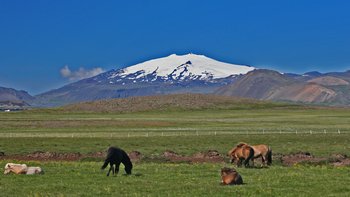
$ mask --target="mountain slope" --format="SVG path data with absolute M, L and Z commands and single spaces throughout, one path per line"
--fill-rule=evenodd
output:
M 220 95 L 231 96 L 238 96 L 259 99 L 269 99 L 273 93 L 281 88 L 295 83 L 299 83 L 299 82 L 289 77 L 287 77 L 275 71 L 269 70 L 261 69 L 259 70 L 255 70 L 248 73 L 242 77 L 234 83 L 224 86 L 218 89 L 215 93 Z
M 230 83 L 236 80 L 237 76 L 247 73 L 247 72 L 256 69 L 248 66 L 231 64 L 220 62 L 202 55 L 187 54 L 182 56 L 176 55 L 171 55 L 167 57 L 155 59 L 138 64 L 129 67 L 116 70 L 111 70 L 91 78 L 85 79 L 65 86 L 61 88 L 44 93 L 36 96 L 36 99 L 33 105 L 40 106 L 56 106 L 84 101 L 89 101 L 112 98 L 122 98 L 134 96 L 160 95 L 165 94 L 194 93 L 211 93 L 220 86 Z
M 264 100 L 286 101 L 334 105 L 350 105 L 350 87 L 348 82 L 340 78 L 333 77 L 323 74 L 312 72 L 314 74 L 313 78 L 307 81 L 299 76 L 288 74 L 282 74 L 275 71 L 267 70 L 254 70 L 239 78 L 235 83 L 224 86 L 218 89 L 215 93 L 219 95 L 234 96 L 239 96 Z M 310 75 L 307 76 L 309 79 Z
M 246 109 L 269 108 L 287 108 L 298 107 L 302 108 L 303 106 L 287 104 L 285 103 L 274 103 L 266 101 L 260 101 L 252 99 L 233 97 L 215 95 L 193 94 L 175 94 L 171 95 L 166 95 L 133 97 L 118 99 L 111 99 L 78 103 L 61 107 L 60 110 L 78 112 L 76 111 L 99 112 L 111 112 L 124 113 L 146 111 L 157 111 L 180 110 L 216 109 Z
M 21 91 L 10 88 L 2 87 L 0 87 L 0 107 L 12 106 L 13 107 L 19 107 L 28 106 L 28 102 L 31 102 L 34 98 L 26 92 L 22 90 Z
M 342 79 L 336 77 L 328 76 L 323 76 L 325 77 L 320 77 L 312 79 L 307 82 L 312 83 L 314 83 L 327 86 L 332 86 L 345 85 L 349 85 L 349 82 L 346 81 Z

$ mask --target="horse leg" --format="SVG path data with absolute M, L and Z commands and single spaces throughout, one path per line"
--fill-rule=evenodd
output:
M 263 166 L 266 166 L 266 161 L 265 156 L 260 157 L 262 158 L 262 162 Z
M 240 158 L 237 160 L 237 167 L 241 167 L 242 163 L 243 160 Z
M 247 159 L 245 159 L 244 163 L 245 167 L 249 167 L 249 158 Z
M 115 174 L 118 174 L 120 165 L 121 162 L 117 162 L 116 165 L 115 170 Z
M 110 163 L 110 167 L 108 172 L 107 175 L 107 177 L 108 175 L 109 177 L 111 170 L 114 175 L 114 168 L 112 163 Z

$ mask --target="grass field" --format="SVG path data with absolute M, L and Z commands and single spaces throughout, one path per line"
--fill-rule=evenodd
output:
M 125 113 L 111 113 L 69 112 L 60 109 L 50 110 L 38 110 L 8 113 L 0 113 L 0 150 L 9 155 L 30 153 L 36 151 L 45 151 L 65 153 L 72 152 L 88 153 L 106 150 L 109 145 L 119 146 L 128 151 L 136 150 L 147 156 L 161 154 L 166 150 L 172 150 L 180 154 L 187 155 L 211 149 L 217 150 L 224 155 L 232 146 L 242 141 L 253 144 L 262 143 L 270 144 L 274 153 L 288 154 L 305 150 L 317 156 L 328 156 L 335 153 L 350 155 L 350 109 L 292 107 L 279 105 L 278 108 L 272 107 L 213 109 L 158 111 Z M 28 164 L 42 166 L 47 174 L 40 176 L 0 176 L 0 196 L 136 196 L 284 196 L 350 196 L 349 178 L 350 167 L 333 167 L 329 165 L 299 165 L 286 168 L 276 161 L 271 168 L 238 169 L 246 183 L 245 185 L 224 187 L 219 185 L 220 180 L 219 171 L 221 167 L 231 165 L 227 163 L 203 164 L 142 162 L 135 164 L 134 175 L 128 176 L 107 177 L 99 169 L 102 163 L 82 161 L 70 162 L 45 162 L 33 161 Z M 0 166 L 4 166 L 9 160 L 0 160 Z
M 274 166 L 268 169 L 239 169 L 246 184 L 238 186 L 223 186 L 219 185 L 220 181 L 219 170 L 223 164 L 164 164 L 144 163 L 135 166 L 134 175 L 126 176 L 105 177 L 105 172 L 99 171 L 100 163 L 90 162 L 58 162 L 38 163 L 32 162 L 31 165 L 41 165 L 46 170 L 46 174 L 41 176 L 14 176 L 16 175 L 2 176 L 0 182 L 1 196 L 348 196 L 350 192 L 350 187 L 347 183 L 350 181 L 349 172 L 349 168 L 307 167 L 302 166 L 289 168 L 277 166 Z

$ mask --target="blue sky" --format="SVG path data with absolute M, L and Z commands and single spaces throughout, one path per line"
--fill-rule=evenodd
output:
M 344 71 L 350 68 L 350 2 L 345 0 L 324 1 L 320 0 L 282 0 L 212 1 L 178 0 L 174 1 L 158 0 L 101 1 L 55 0 L 22 0 L 0 0 L 0 86 L 27 90 L 30 94 L 35 94 L 59 87 L 70 82 L 74 77 L 97 69 L 106 70 L 128 66 L 149 59 L 165 56 L 173 53 L 180 54 L 191 53 L 202 54 L 224 62 L 247 64 L 261 68 L 269 68 L 284 72 L 302 73 L 313 70 L 324 72 L 331 71 Z M 68 67 L 68 76 L 62 77 L 61 71 Z

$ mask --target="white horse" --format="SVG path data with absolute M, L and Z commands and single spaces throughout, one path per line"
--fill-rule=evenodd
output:
M 16 174 L 42 174 L 44 173 L 42 169 L 43 168 L 37 167 L 29 167 L 25 164 L 19 164 L 11 163 L 7 163 L 5 166 L 4 174 L 8 174 L 12 172 Z
M 29 175 L 34 174 L 44 174 L 44 172 L 41 167 L 28 167 L 28 169 L 26 173 L 27 174 Z

